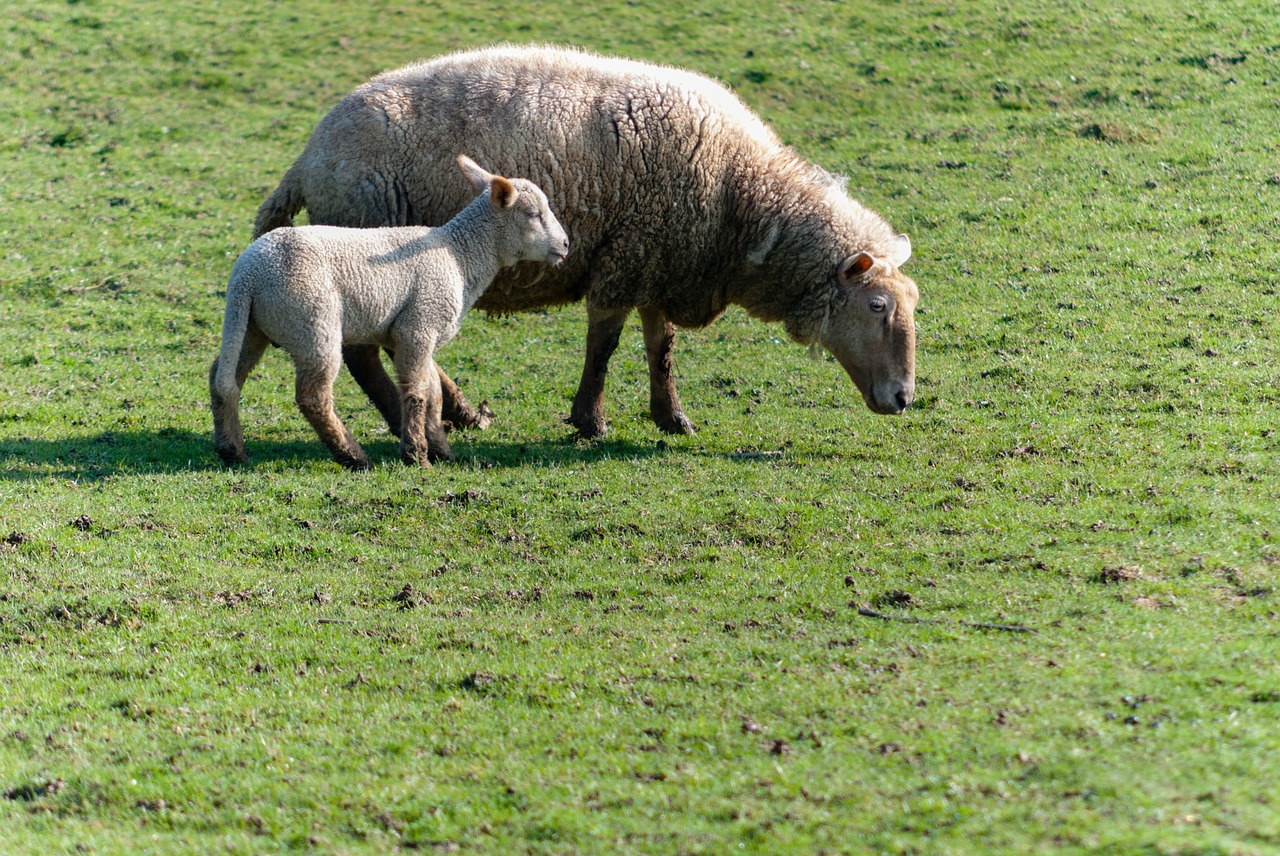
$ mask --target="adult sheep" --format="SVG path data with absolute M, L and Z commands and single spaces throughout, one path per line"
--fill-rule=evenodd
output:
M 765 321 L 781 321 L 792 339 L 833 352 L 875 413 L 900 414 L 913 399 L 916 284 L 899 269 L 912 253 L 909 239 L 845 193 L 843 181 L 802 160 L 732 93 L 707 77 L 692 72 L 556 47 L 499 46 L 445 56 L 382 74 L 353 91 L 321 120 L 302 153 L 258 212 L 254 237 L 285 224 L 305 205 L 312 223 L 352 226 L 439 225 L 467 204 L 470 190 L 452 165 L 462 148 L 500 173 L 526 176 L 545 190 L 575 249 L 572 259 L 554 271 L 523 264 L 504 272 L 476 305 L 483 310 L 513 312 L 586 299 L 588 321 L 585 363 L 569 420 L 587 438 L 604 434 L 603 392 L 607 366 L 631 309 L 640 314 L 649 367 L 651 417 L 667 433 L 692 433 L 672 380 L 674 327 L 705 327 L 733 303 Z M 346 365 L 398 434 L 398 399 L 374 346 L 344 348 Z M 442 372 L 445 419 L 461 425 L 480 424 L 481 419 Z

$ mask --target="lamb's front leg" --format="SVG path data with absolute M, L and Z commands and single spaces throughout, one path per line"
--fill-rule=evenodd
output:
M 431 346 L 407 346 L 402 344 L 397 347 L 395 361 L 400 386 L 403 423 L 400 438 L 401 459 L 407 464 L 429 467 L 432 461 L 451 459 L 452 455 L 441 420 L 441 392 L 439 376 L 431 354 Z

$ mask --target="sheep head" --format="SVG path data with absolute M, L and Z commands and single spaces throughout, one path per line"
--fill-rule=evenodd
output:
M 839 292 L 818 334 L 818 341 L 833 354 L 855 383 L 869 408 L 879 414 L 900 414 L 914 399 L 915 326 L 914 314 L 920 293 L 914 281 L 900 271 L 900 266 L 911 256 L 910 240 L 901 234 L 890 258 L 879 258 L 867 252 L 858 252 L 842 261 L 834 273 Z

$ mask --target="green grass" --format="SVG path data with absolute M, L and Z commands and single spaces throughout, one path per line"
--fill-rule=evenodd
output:
M 1277 288 L 1280 187 L 1280 21 L 1264 4 L 870 3 L 760 4 L 718 0 L 682 7 L 604 1 L 582 9 L 478 3 L 15 2 L 0 29 L 0 539 L 0 852 L 377 852 L 395 848 L 532 852 L 1062 852 L 1263 854 L 1280 850 L 1276 573 L 1280 558 Z M 471 320 L 441 358 L 475 402 L 487 397 L 499 418 L 488 432 L 454 435 L 459 461 L 423 472 L 398 465 L 395 444 L 346 375 L 338 383 L 339 410 L 375 460 L 374 472 L 353 476 L 334 465 L 295 409 L 288 360 L 272 352 L 245 389 L 250 467 L 228 472 L 212 455 L 205 372 L 218 347 L 224 282 L 262 201 L 329 106 L 373 73 L 446 50 L 502 40 L 561 42 L 696 68 L 728 83 L 809 159 L 850 176 L 853 193 L 912 236 L 921 301 L 917 403 L 900 419 L 872 416 L 834 361 L 811 362 L 780 330 L 737 313 L 678 339 L 679 387 L 698 436 L 663 438 L 648 420 L 643 345 L 633 323 L 611 365 L 605 441 L 577 443 L 562 421 L 577 381 L 586 326 L 581 308 Z

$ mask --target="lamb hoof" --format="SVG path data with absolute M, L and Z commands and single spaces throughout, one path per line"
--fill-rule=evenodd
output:
M 451 418 L 444 421 L 447 430 L 465 430 L 469 429 L 486 430 L 491 424 L 495 415 L 490 408 L 487 400 L 481 402 L 479 409 L 475 410 L 465 404 L 461 406 L 453 413 Z
M 427 448 L 416 448 L 406 447 L 402 445 L 400 456 L 402 462 L 409 466 L 416 466 L 422 468 L 431 468 L 431 457 Z
M 678 411 L 663 418 L 654 417 L 654 422 L 664 433 L 676 435 L 691 435 L 696 434 L 696 429 L 692 422 L 688 419 L 682 411 Z

